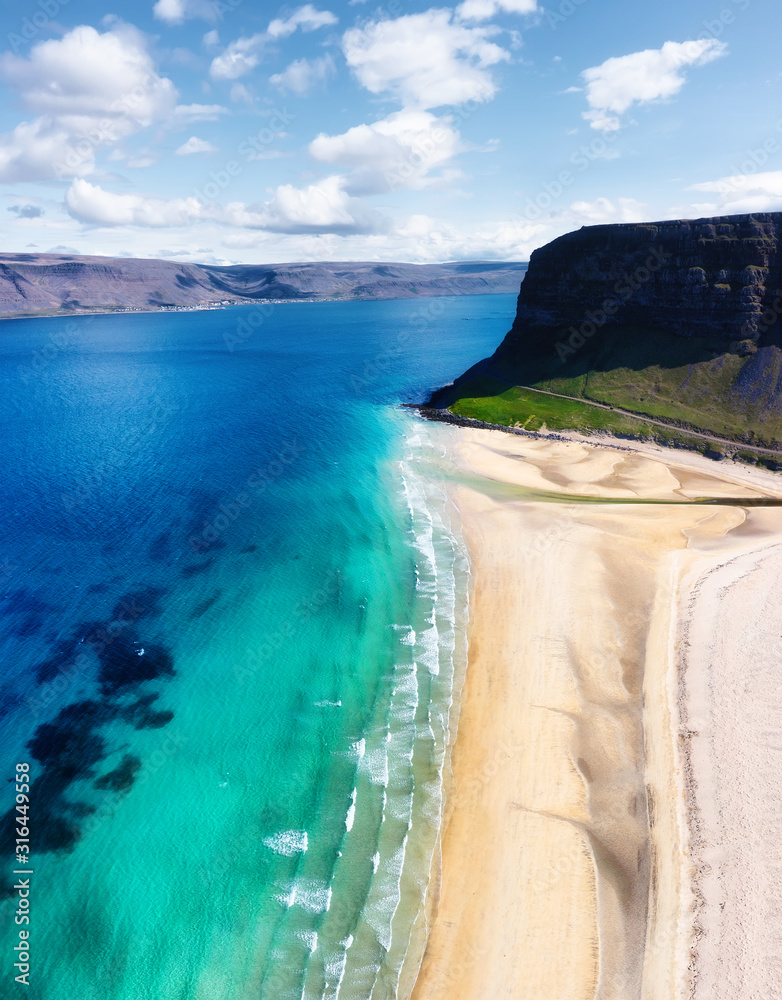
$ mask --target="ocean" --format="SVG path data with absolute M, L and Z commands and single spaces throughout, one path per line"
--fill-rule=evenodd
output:
M 0 867 L 3 995 L 49 1000 L 382 1000 L 404 994 L 422 952 L 424 899 L 439 825 L 442 777 L 466 655 L 469 567 L 454 510 L 437 472 L 443 430 L 401 408 L 492 352 L 513 320 L 513 295 L 374 302 L 266 304 L 204 312 L 119 315 L 8 321 L 0 327 L 0 409 L 4 450 L 0 495 L 0 608 L 2 748 L 5 770 Z M 14 982 L 20 930 L 29 931 L 29 986 Z M 28 764 L 29 811 L 16 814 L 16 766 Z

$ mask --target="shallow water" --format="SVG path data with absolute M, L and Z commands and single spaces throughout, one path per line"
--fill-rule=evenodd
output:
M 5 455 L 0 501 L 0 638 L 5 666 L 0 693 L 3 760 L 9 777 L 20 760 L 31 763 L 31 997 L 35 1000 L 206 1000 L 394 997 L 423 899 L 439 815 L 440 778 L 452 715 L 452 687 L 464 664 L 468 566 L 451 506 L 426 465 L 438 458 L 438 431 L 400 408 L 492 351 L 512 321 L 513 295 L 416 301 L 306 304 L 200 312 L 4 322 L 0 344 L 0 405 Z M 8 892 L 14 876 L 13 785 L 4 792 L 1 876 Z M 0 903 L 0 921 L 9 989 L 16 894 Z

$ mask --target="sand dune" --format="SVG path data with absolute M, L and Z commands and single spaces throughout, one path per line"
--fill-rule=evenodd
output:
M 746 645 L 744 607 L 754 592 L 737 582 L 723 639 L 713 635 L 698 608 L 715 608 L 704 593 L 691 604 L 689 596 L 707 574 L 739 561 L 746 581 L 782 541 L 782 508 L 696 505 L 688 499 L 707 496 L 755 499 L 781 495 L 777 477 L 735 466 L 716 466 L 694 456 L 618 452 L 592 445 L 534 440 L 489 431 L 448 429 L 465 475 L 455 494 L 475 568 L 470 656 L 453 759 L 453 786 L 444 833 L 438 903 L 413 998 L 460 1000 L 660 1000 L 689 995 L 694 963 L 708 959 L 698 936 L 716 911 L 701 873 L 710 836 L 729 843 L 760 809 L 746 791 L 736 809 L 718 812 L 697 798 L 703 756 L 716 754 L 721 762 L 711 775 L 712 785 L 732 803 L 732 784 L 740 780 L 733 747 L 721 727 L 739 695 L 727 695 L 713 707 L 709 686 L 724 668 L 712 655 L 715 641 L 732 652 L 728 675 L 741 675 L 744 661 L 758 643 Z M 690 688 L 711 708 L 707 750 L 685 734 Z M 773 996 L 769 992 L 721 993 L 704 972 L 698 998 Z M 738 869 L 753 868 L 748 848 L 743 848 Z M 686 819 L 705 813 L 695 837 Z M 735 725 L 751 726 L 749 710 Z M 765 829 L 769 837 L 775 827 L 768 813 Z M 730 939 L 722 919 L 719 941 Z M 687 635 L 682 623 L 699 621 Z

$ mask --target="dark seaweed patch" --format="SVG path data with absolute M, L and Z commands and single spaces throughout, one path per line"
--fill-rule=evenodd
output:
M 125 754 L 118 767 L 97 779 L 94 783 L 94 787 L 101 790 L 108 790 L 118 792 L 128 790 L 134 782 L 137 773 L 141 766 L 141 759 L 131 754 Z
M 49 657 L 36 668 L 36 680 L 38 684 L 50 682 L 64 669 L 71 664 L 75 652 L 76 640 L 57 640 Z
M 206 572 L 213 564 L 215 560 L 211 559 L 203 562 L 183 567 L 181 571 L 181 576 L 187 578 Z
M 45 623 L 45 620 L 37 614 L 32 614 L 27 616 L 11 630 L 11 634 L 20 638 L 26 638 L 38 634 Z
M 105 742 L 96 730 L 114 715 L 113 707 L 94 701 L 87 700 L 70 704 L 61 710 L 52 722 L 43 723 L 38 726 L 31 741 L 27 745 L 32 757 L 48 769 L 60 775 L 66 785 L 80 776 L 89 775 L 91 768 L 107 755 Z
M 0 599 L 0 614 L 5 615 L 17 614 L 36 615 L 43 615 L 51 609 L 50 605 L 42 601 L 32 592 L 25 588 L 19 588 L 9 592 Z
M 167 561 L 171 558 L 172 550 L 170 531 L 164 531 L 152 542 L 149 548 L 149 558 L 154 561 L 161 562 Z
M 163 676 L 172 676 L 174 673 L 172 657 L 166 649 L 158 645 L 148 645 L 143 647 L 126 636 L 118 635 L 112 643 L 104 649 L 100 655 L 99 678 L 104 694 L 109 695 L 116 693 L 122 689 Z
M 160 697 L 156 692 L 141 697 L 134 703 L 121 710 L 121 717 L 139 730 L 146 729 L 155 729 L 164 727 L 173 719 L 174 713 L 168 710 L 158 711 L 152 710 L 151 706 Z
M 196 619 L 204 615 L 214 604 L 222 594 L 222 590 L 217 589 L 211 596 L 200 603 L 196 606 L 191 614 L 191 619 Z

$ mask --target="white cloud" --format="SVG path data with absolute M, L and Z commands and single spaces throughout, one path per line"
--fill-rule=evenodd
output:
M 267 30 L 245 38 L 240 38 L 229 44 L 224 51 L 213 59 L 210 68 L 210 76 L 217 80 L 234 80 L 252 71 L 260 63 L 265 45 L 289 36 L 299 28 L 305 31 L 313 31 L 325 26 L 337 23 L 337 19 L 330 11 L 320 11 L 310 4 L 297 8 L 288 18 L 277 18 L 270 22 Z
M 590 109 L 581 116 L 591 123 L 592 128 L 604 131 L 615 131 L 621 127 L 620 115 L 636 103 L 642 104 L 672 97 L 681 90 L 686 80 L 683 70 L 687 67 L 702 66 L 725 54 L 727 50 L 726 44 L 712 38 L 677 43 L 668 41 L 658 50 L 650 49 L 624 56 L 611 58 L 598 66 L 587 69 L 581 74 L 586 86 L 586 95 Z
M 352 171 L 346 182 L 346 190 L 357 195 L 384 193 L 401 188 L 420 189 L 452 179 L 457 175 L 455 171 L 438 173 L 462 148 L 460 135 L 447 117 L 439 118 L 427 111 L 403 109 L 378 122 L 356 126 L 339 135 L 331 136 L 321 133 L 310 143 L 309 152 L 318 161 L 351 167 Z
M 263 47 L 267 41 L 267 36 L 263 33 L 258 33 L 246 38 L 241 38 L 230 43 L 222 53 L 214 58 L 210 67 L 210 76 L 214 79 L 233 80 L 252 71 L 259 64 Z
M 205 140 L 199 138 L 195 136 L 191 136 L 188 140 L 175 151 L 176 155 L 183 156 L 191 155 L 201 153 L 212 153 L 217 151 L 217 147 Z
M 208 221 L 245 229 L 255 229 L 279 233 L 366 233 L 380 231 L 387 227 L 387 223 L 381 215 L 345 191 L 343 177 L 336 174 L 302 189 L 289 184 L 278 187 L 269 202 L 253 205 L 235 202 L 223 205 L 212 202 L 203 202 L 194 197 L 165 200 L 133 194 L 111 192 L 80 178 L 74 180 L 66 195 L 66 207 L 73 218 L 89 224 L 108 227 L 131 226 L 146 228 L 187 227 L 199 222 Z
M 250 107 L 254 106 L 254 98 L 252 92 L 244 84 L 238 83 L 234 83 L 231 88 L 230 93 L 230 100 L 234 103 L 243 103 Z
M 211 22 L 216 21 L 220 15 L 218 9 L 218 5 L 210 0 L 157 0 L 153 8 L 154 17 L 171 25 L 181 24 L 187 19 L 199 18 Z
M 778 211 L 782 209 L 782 171 L 774 171 L 747 175 L 742 174 L 724 177 L 715 181 L 693 185 L 687 190 L 710 193 L 717 196 L 711 202 L 690 206 L 695 215 L 705 216 L 709 215 L 746 214 L 759 212 Z
M 148 198 L 135 194 L 118 194 L 109 192 L 85 180 L 76 178 L 65 195 L 66 208 L 73 217 L 88 223 L 111 226 L 140 226 L 154 228 L 176 227 L 189 224 L 204 213 L 202 207 L 197 198 L 167 200 Z
M 227 113 L 228 109 L 220 105 L 189 104 L 191 105 L 177 105 L 175 109 L 175 116 L 177 120 L 184 124 L 199 121 L 214 121 L 218 120 L 220 115 Z
M 175 104 L 176 90 L 171 80 L 158 76 L 142 35 L 130 26 L 122 25 L 101 34 L 92 27 L 82 24 L 60 38 L 43 41 L 33 46 L 28 59 L 5 53 L 0 58 L 0 74 L 7 83 L 21 94 L 24 104 L 36 113 L 55 115 L 62 121 L 71 120 L 76 127 L 87 118 L 98 115 L 126 119 L 143 127 L 172 112 Z
M 535 13 L 538 9 L 536 0 L 465 0 L 456 9 L 456 16 L 461 20 L 481 21 L 491 19 L 499 13 L 520 14 L 528 14 Z
M 432 9 L 422 13 L 403 16 L 395 20 L 372 22 L 363 27 L 349 30 L 343 35 L 343 50 L 348 63 L 362 85 L 374 94 L 391 93 L 405 106 L 429 108 L 472 101 L 488 101 L 496 94 L 496 85 L 486 68 L 511 58 L 507 51 L 488 40 L 494 29 L 486 27 L 469 27 L 453 22 L 451 10 Z
M 7 183 L 48 179 L 60 176 L 80 176 L 88 174 L 94 169 L 94 147 L 87 142 L 82 149 L 78 149 L 78 139 L 72 132 L 63 128 L 50 119 L 38 119 L 32 122 L 22 122 L 11 132 L 0 136 L 0 180 Z
M 291 91 L 300 95 L 306 94 L 316 86 L 324 83 L 335 71 L 335 65 L 330 55 L 326 55 L 313 60 L 304 58 L 296 60 L 292 63 L 281 73 L 270 76 L 270 82 L 281 89 Z
M 313 31 L 322 27 L 334 25 L 338 22 L 338 18 L 329 11 L 319 11 L 311 4 L 307 4 L 298 8 L 288 18 L 277 18 L 271 21 L 266 32 L 272 38 L 283 38 L 293 34 L 300 26 L 305 31 Z
M 407 259 L 432 262 L 464 259 L 503 260 L 527 260 L 534 249 L 548 241 L 550 229 L 545 224 L 504 222 L 485 226 L 472 230 L 464 230 L 425 215 L 415 215 L 399 222 L 394 229 L 394 234 Z
M 18 93 L 23 104 L 41 117 L 18 125 L 13 132 L 0 136 L 0 180 L 8 182 L 67 176 L 82 176 L 93 171 L 96 151 L 175 114 L 176 90 L 171 80 L 158 75 L 142 35 L 130 26 L 120 24 L 103 34 L 88 26 L 79 26 L 56 39 L 50 39 L 34 45 L 27 59 L 6 52 L 0 58 L 0 77 Z
M 137 169 L 144 169 L 154 165 L 154 164 L 158 162 L 158 157 L 155 155 L 147 152 L 143 152 L 127 159 L 126 164 L 128 168 Z
M 648 219 L 649 210 L 648 206 L 632 198 L 617 198 L 614 202 L 603 196 L 591 202 L 585 201 L 575 201 L 570 204 L 566 217 L 573 228 L 583 225 L 595 225 L 613 223 L 623 223 L 642 222 Z

